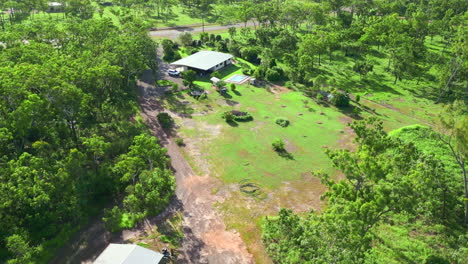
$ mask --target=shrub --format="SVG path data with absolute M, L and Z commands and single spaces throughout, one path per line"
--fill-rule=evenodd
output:
M 168 129 L 172 127 L 173 123 L 173 119 L 172 118 L 168 113 L 164 112 L 157 114 L 157 119 L 160 124 L 164 129 Z
M 290 81 L 288 81 L 285 83 L 285 87 L 287 87 L 289 89 L 293 90 L 295 89 L 295 85 L 294 82 Z
M 240 52 L 242 57 L 243 58 L 248 61 L 254 63 L 258 63 L 259 61 L 258 56 L 261 52 L 260 48 L 256 47 L 243 47 Z
M 227 111 L 222 114 L 222 118 L 225 119 L 226 122 L 229 122 L 234 121 L 235 116 L 234 115 L 231 111 Z
M 349 103 L 350 99 L 348 95 L 343 92 L 339 91 L 333 91 L 332 94 L 331 103 L 337 107 L 345 107 L 349 106 Z
M 179 91 L 178 90 L 179 87 L 177 83 L 173 83 L 171 89 L 172 93 L 173 92 Z
M 236 85 L 233 83 L 231 83 L 230 86 L 231 91 L 235 91 L 236 89 Z
M 290 122 L 285 118 L 277 118 L 275 122 L 277 122 L 275 123 L 283 127 L 287 127 L 288 126 Z
M 172 81 L 166 80 L 157 80 L 157 82 L 156 82 L 158 86 L 168 86 L 174 83 L 170 82 Z
M 184 146 L 185 145 L 183 139 L 181 138 L 177 138 L 176 137 L 175 142 L 178 146 Z
M 272 146 L 274 150 L 278 152 L 285 151 L 285 143 L 280 139 L 275 139 L 277 140 L 273 141 Z
M 360 95 L 356 95 L 355 99 L 356 103 L 359 103 L 360 101 Z
M 178 37 L 179 42 L 184 46 L 186 47 L 190 45 L 192 42 L 192 34 L 188 32 L 182 32 Z
M 242 69 L 242 74 L 247 75 L 252 75 L 252 70 L 250 69 Z
M 316 97 L 318 99 L 316 100 L 323 101 L 324 100 L 324 96 L 320 93 L 318 93 Z
M 265 78 L 270 81 L 278 81 L 282 79 L 283 77 L 283 73 L 282 69 L 276 66 L 275 67 L 268 69 L 265 74 Z
M 221 76 L 219 72 L 218 71 L 214 71 L 213 74 L 212 72 L 210 76 L 213 77 L 215 77 L 219 79 L 221 78 Z
M 253 120 L 253 118 L 251 114 L 250 113 L 241 111 L 234 110 L 230 112 L 234 115 L 234 120 L 237 121 L 244 122 Z
M 362 109 L 358 107 L 354 107 L 352 111 L 352 114 L 357 117 L 359 117 L 362 112 Z

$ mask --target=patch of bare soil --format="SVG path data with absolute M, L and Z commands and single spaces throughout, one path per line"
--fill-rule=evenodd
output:
M 297 181 L 288 182 L 284 182 L 282 187 L 274 194 L 272 194 L 272 202 L 276 204 L 280 208 L 282 207 L 289 208 L 297 212 L 306 212 L 312 210 L 320 211 L 325 202 L 320 199 L 322 194 L 326 191 L 326 187 L 322 185 L 320 181 L 317 177 L 313 177 L 310 172 L 302 174 L 302 179 Z
M 211 190 L 220 185 L 213 177 L 205 176 L 196 176 L 192 169 L 173 140 L 159 125 L 155 117 L 160 111 L 164 111 L 157 97 L 147 96 L 147 90 L 156 90 L 154 86 L 148 85 L 149 81 L 139 82 L 140 94 L 141 115 L 146 123 L 155 135 L 159 138 L 162 145 L 166 148 L 171 159 L 171 164 L 175 173 L 176 183 L 176 194 L 183 216 L 183 229 L 184 236 L 176 263 L 253 263 L 252 255 L 247 250 L 240 236 L 234 231 L 227 230 L 222 218 L 214 208 L 214 204 L 223 201 L 223 197 L 212 194 Z M 194 124 L 180 116 L 183 125 L 196 125 L 196 129 L 214 137 L 220 134 L 220 128 L 206 124 Z M 191 142 L 186 142 L 188 148 L 195 149 L 199 146 Z M 224 245 L 233 245 L 228 248 Z M 198 158 L 202 158 L 201 152 Z M 214 236 L 217 240 L 213 241 Z
M 268 86 L 269 91 L 275 94 L 282 94 L 290 92 L 290 90 L 288 88 L 281 86 L 273 84 L 270 84 L 269 88 Z
M 198 123 L 190 119 L 186 120 L 184 119 L 182 122 L 182 126 L 188 127 L 195 130 L 199 133 L 200 137 L 195 139 L 189 138 L 184 138 L 185 148 L 184 146 L 184 151 L 192 158 L 194 163 L 197 164 L 197 168 L 200 170 L 203 175 L 210 175 L 210 166 L 205 157 L 205 147 L 207 142 L 220 135 L 222 127 L 221 125 L 212 125 L 202 122 Z
M 347 149 L 352 151 L 356 149 L 356 144 L 354 143 L 354 139 L 356 135 L 352 129 L 348 126 L 347 125 L 348 123 L 352 123 L 353 119 L 347 116 L 345 116 L 340 118 L 340 122 L 345 125 L 345 127 L 341 132 L 340 130 L 341 134 L 340 137 L 338 141 L 338 146 L 341 148 Z

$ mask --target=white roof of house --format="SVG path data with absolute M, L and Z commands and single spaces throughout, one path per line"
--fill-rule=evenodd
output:
M 212 77 L 210 80 L 211 82 L 216 83 L 220 81 L 220 79 L 216 77 Z
M 94 262 L 94 264 L 158 264 L 164 256 L 161 254 L 137 245 L 129 244 L 110 244 L 100 255 Z
M 181 59 L 170 64 L 175 65 L 185 66 L 202 70 L 208 70 L 223 62 L 233 58 L 233 56 L 229 54 L 213 51 L 200 51 L 187 57 Z
M 48 5 L 51 7 L 56 7 L 64 5 L 63 4 L 59 2 L 48 2 Z

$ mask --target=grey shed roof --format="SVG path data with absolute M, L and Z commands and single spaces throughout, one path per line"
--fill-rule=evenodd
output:
M 153 251 L 136 245 L 130 244 L 110 244 L 100 255 L 94 262 L 94 264 L 159 264 L 163 257 L 163 255 Z
M 202 70 L 208 70 L 213 67 L 233 57 L 232 55 L 214 51 L 200 51 L 196 53 L 184 58 L 174 62 L 170 64 L 173 65 L 185 66 Z

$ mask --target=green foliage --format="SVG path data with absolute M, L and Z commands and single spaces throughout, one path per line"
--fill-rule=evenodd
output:
M 231 91 L 234 91 L 232 92 L 236 91 L 236 85 L 233 83 L 231 83 L 230 86 Z
M 270 81 L 278 81 L 282 79 L 283 77 L 283 73 L 282 69 L 276 66 L 272 68 L 270 68 L 268 69 L 265 74 L 265 78 Z
M 196 79 L 196 72 L 192 70 L 187 70 L 182 72 L 182 77 L 187 84 L 187 86 L 191 87 L 192 88 Z
M 128 152 L 134 138 L 145 130 L 141 122 L 131 117 L 137 116 L 136 78 L 147 69 L 156 70 L 156 43 L 148 37 L 146 29 L 129 16 L 117 26 L 108 18 L 94 18 L 94 6 L 89 14 L 89 1 L 67 1 L 66 19 L 60 21 L 38 18 L 39 14 L 30 14 L 30 10 L 17 6 L 14 12 L 24 12 L 29 20 L 16 19 L 0 32 L 0 38 L 5 44 L 0 53 L 0 193 L 0 234 L 1 262 L 18 263 L 47 263 L 52 252 L 61 246 L 89 217 L 97 212 L 114 197 L 118 198 L 134 182 L 121 181 L 119 172 L 126 177 L 133 177 L 131 172 L 125 171 L 119 163 L 123 162 L 129 165 L 128 169 L 135 168 L 143 163 L 119 159 Z M 160 194 L 159 206 L 164 206 L 166 200 L 165 184 L 173 184 L 163 177 L 160 181 L 160 193 L 156 194 L 150 190 L 137 188 L 130 194 L 147 199 L 138 208 L 149 212 L 146 206 L 159 209 L 150 203 Z M 154 164 L 166 163 L 166 156 L 156 157 Z M 119 166 L 118 174 L 112 170 Z M 0 4 L 3 10 L 5 1 Z M 137 176 L 135 184 L 140 180 Z
M 164 40 L 163 40 L 161 44 L 163 48 L 163 54 L 164 52 L 163 59 L 163 60 L 167 62 L 172 62 L 181 59 L 181 57 L 179 53 L 177 51 L 175 47 L 175 43 L 170 40 L 166 39 Z
M 336 181 L 323 173 L 316 173 L 328 189 L 324 196 L 328 201 L 328 205 L 324 212 L 319 215 L 313 212 L 302 218 L 287 210 L 281 210 L 278 217 L 265 219 L 263 223 L 263 239 L 273 261 L 286 261 L 290 263 L 312 262 L 329 263 L 335 261 L 347 263 L 373 263 L 383 257 L 373 254 L 383 246 L 381 238 L 376 237 L 376 231 L 387 225 L 397 225 L 401 223 L 416 223 L 416 221 L 423 221 L 428 224 L 438 222 L 454 236 L 450 240 L 458 236 L 456 223 L 448 221 L 448 212 L 456 212 L 458 219 L 462 218 L 463 205 L 455 202 L 455 196 L 450 195 L 446 190 L 453 190 L 454 179 L 443 164 L 433 156 L 420 152 L 413 143 L 406 143 L 387 135 L 383 130 L 382 123 L 373 118 L 351 124 L 356 136 L 357 149 L 354 153 L 347 150 L 327 151 L 327 154 L 336 168 L 340 169 L 344 174 L 344 179 Z M 435 259 L 430 256 L 442 256 L 440 252 L 446 249 L 431 245 L 420 244 L 426 250 L 434 252 L 426 255 L 428 259 Z M 411 262 L 423 262 L 418 254 L 407 255 Z M 445 254 L 441 261 L 456 261 L 456 256 Z M 412 231 L 421 232 L 425 230 L 418 227 Z M 441 236 L 437 237 L 442 241 L 448 239 Z M 464 250 L 462 244 L 455 247 Z
M 192 41 L 192 34 L 189 32 L 182 32 L 178 37 L 179 42 L 185 47 L 191 45 Z
M 355 99 L 356 103 L 359 103 L 361 98 L 360 95 L 356 95 Z
M 185 144 L 183 139 L 181 138 L 177 138 L 176 137 L 175 142 L 178 146 L 184 146 Z
M 164 112 L 157 114 L 157 119 L 160 125 L 165 129 L 170 129 L 173 125 L 174 122 L 172 118 L 168 113 Z
M 330 101 L 331 101 L 331 103 L 337 107 L 345 107 L 349 106 L 350 99 L 348 95 L 345 93 L 344 92 L 335 90 L 331 93 L 332 97 Z
M 220 79 L 221 77 L 220 73 L 218 72 L 220 71 L 215 71 L 209 76 L 214 77 Z
M 290 123 L 288 119 L 284 118 L 280 118 L 282 117 L 278 118 L 277 118 L 275 122 L 277 124 L 283 127 L 287 127 L 289 124 Z
M 235 117 L 233 113 L 231 112 L 233 111 L 226 111 L 225 113 L 224 111 L 221 117 L 227 121 L 225 122 L 230 122 L 234 121 Z
M 272 142 L 272 146 L 275 151 L 280 152 L 285 151 L 285 144 L 282 139 L 276 139 Z

